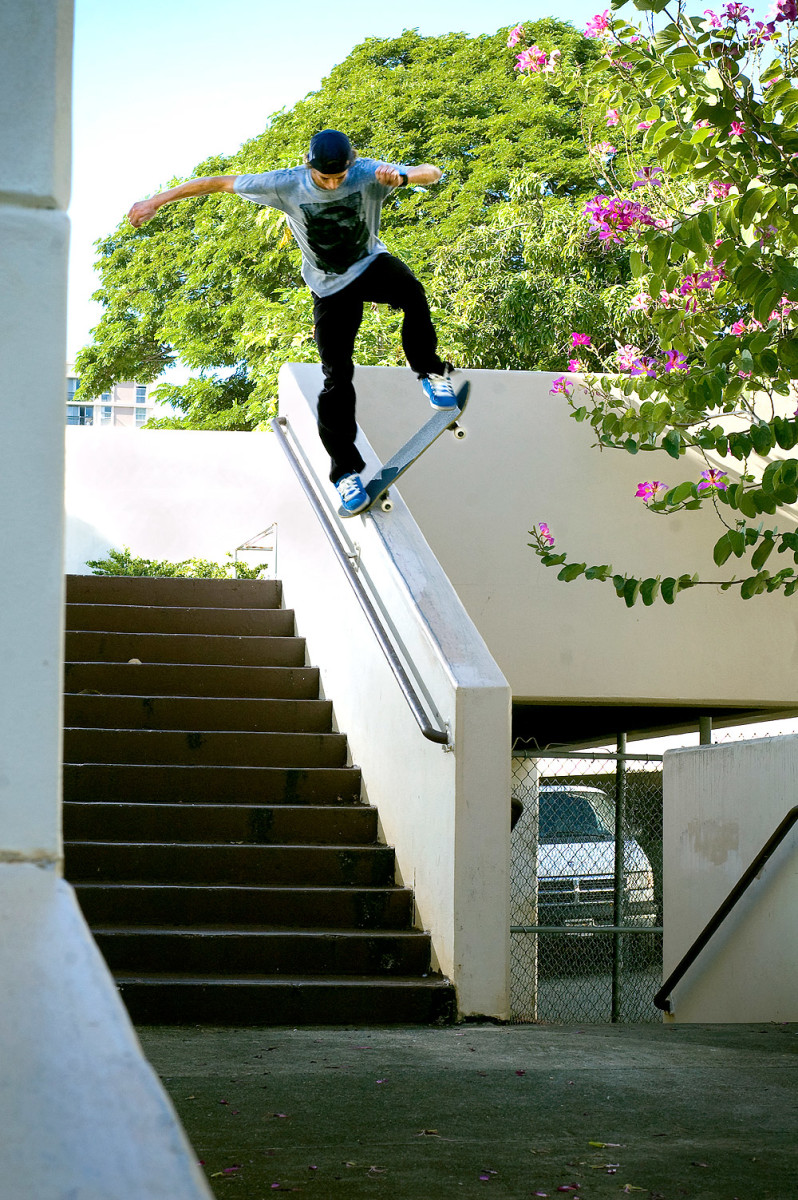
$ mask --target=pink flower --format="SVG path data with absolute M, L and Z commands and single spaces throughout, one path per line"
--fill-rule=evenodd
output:
M 585 36 L 590 37 L 598 37 L 610 28 L 609 10 L 605 10 L 604 12 L 593 17 L 587 24 L 585 28 Z
M 539 46 L 534 45 L 518 54 L 514 70 L 521 71 L 526 70 L 532 73 L 540 71 L 547 64 L 547 56 L 545 52 L 541 50 Z
M 697 491 L 725 490 L 729 485 L 729 480 L 727 474 L 721 470 L 716 468 L 711 468 L 701 472 L 701 481 L 697 486 Z
M 644 132 L 653 127 L 655 122 L 651 121 L 644 121 L 638 123 L 636 127 L 638 131 Z
M 681 353 L 672 349 L 666 353 L 663 368 L 667 373 L 675 369 L 684 370 L 690 370 L 685 356 Z
M 735 2 L 726 4 L 723 9 L 722 14 L 726 21 L 732 23 L 743 22 L 750 25 L 750 20 L 746 14 L 750 13 L 753 14 L 754 9 Z
M 708 186 L 708 194 L 711 200 L 722 200 L 728 197 L 733 184 L 715 180 L 711 180 Z
M 590 335 L 583 334 L 576 332 L 572 332 L 571 335 L 572 343 L 573 347 L 583 346 L 587 347 L 591 347 L 591 339 Z
M 567 380 L 565 376 L 560 376 L 554 380 L 549 394 L 563 394 L 570 398 L 574 385 Z
M 602 194 L 589 201 L 583 210 L 584 214 L 589 216 L 592 230 L 598 230 L 600 239 L 621 245 L 623 241 L 622 234 L 626 234 L 637 224 L 650 226 L 655 223 L 648 209 L 636 202 L 619 200 Z
M 577 358 L 571 358 L 568 362 L 568 370 L 575 373 L 585 371 L 585 365 Z
M 647 293 L 642 291 L 633 297 L 630 303 L 630 311 L 647 311 L 651 304 L 653 298 Z
M 646 504 L 656 501 L 659 497 L 659 493 L 663 493 L 667 491 L 667 484 L 657 480 L 649 482 L 647 481 L 639 484 L 635 493 L 636 497 L 643 499 Z
M 704 10 L 704 14 L 708 17 L 708 21 L 705 23 L 711 28 L 722 28 L 722 22 L 718 16 L 711 10 Z
M 540 522 L 537 529 L 536 534 L 539 543 L 549 548 L 554 545 L 554 538 L 551 534 L 548 526 L 545 522 Z
M 731 326 L 730 333 L 739 337 L 746 331 L 746 325 L 744 321 L 739 320 Z
M 730 130 L 733 135 L 742 136 L 745 129 L 745 124 L 738 120 L 731 122 Z
M 612 127 L 617 125 L 620 120 L 620 115 L 619 110 L 612 108 L 607 110 L 606 117 L 606 121 L 607 127 Z
M 614 155 L 618 152 L 616 147 L 607 142 L 600 142 L 593 147 L 594 151 L 599 153 L 604 156 L 609 156 Z
M 777 0 L 767 15 L 769 19 L 778 22 L 789 20 L 794 22 L 798 17 L 798 3 L 794 0 Z
M 559 64 L 559 59 L 561 56 L 561 51 L 555 48 L 550 54 L 547 63 L 542 67 L 543 73 L 553 73 Z
M 521 41 L 523 34 L 523 24 L 521 23 L 511 30 L 507 40 L 507 47 L 511 49 Z
M 636 170 L 637 179 L 631 185 L 632 190 L 643 187 L 652 186 L 660 187 L 664 182 L 656 176 L 663 174 L 663 168 L 656 166 L 649 166 Z

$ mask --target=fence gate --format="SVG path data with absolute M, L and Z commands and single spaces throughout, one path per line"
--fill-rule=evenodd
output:
M 512 833 L 511 922 L 511 1008 L 514 1022 L 596 1023 L 661 1021 L 661 1014 L 652 1003 L 662 979 L 662 756 L 626 754 L 624 737 L 619 737 L 617 753 L 524 750 L 513 752 L 513 802 L 517 814 L 519 801 L 523 808 Z

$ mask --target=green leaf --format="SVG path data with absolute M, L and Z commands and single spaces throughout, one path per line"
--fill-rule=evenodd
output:
M 569 582 L 574 580 L 584 573 L 586 569 L 586 563 L 579 564 L 570 564 L 558 573 L 558 580 Z
M 716 543 L 713 550 L 713 555 L 714 561 L 717 566 L 722 566 L 728 559 L 731 555 L 732 549 L 728 533 L 725 533 Z
M 661 594 L 664 601 L 668 604 L 673 604 L 675 599 L 677 580 L 672 577 L 668 577 L 661 581 Z
M 647 578 L 642 583 L 640 591 L 641 598 L 645 606 L 651 606 L 654 602 L 660 590 L 660 580 L 657 578 Z
M 627 607 L 632 608 L 641 593 L 642 581 L 630 577 L 626 582 L 623 589 L 623 597 Z
M 752 519 L 759 515 L 759 511 L 750 492 L 744 491 L 741 484 L 737 493 L 737 506 L 742 514 Z
M 775 542 L 773 538 L 765 537 L 752 556 L 751 561 L 752 566 L 755 570 L 759 570 L 765 563 L 775 547 Z
M 673 458 L 677 460 L 680 456 L 681 442 L 681 437 L 677 430 L 671 430 L 664 437 L 662 443 L 662 448 Z
M 774 441 L 773 433 L 769 425 L 764 424 L 753 424 L 750 428 L 750 434 L 754 449 L 760 455 L 767 455 L 773 447 Z
M 668 495 L 668 500 L 670 504 L 676 505 L 680 504 L 689 497 L 695 497 L 696 493 L 695 486 L 691 481 L 685 481 L 672 490 Z

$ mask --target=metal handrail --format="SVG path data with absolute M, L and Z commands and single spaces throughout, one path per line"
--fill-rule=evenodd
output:
M 304 492 L 312 507 L 349 582 L 420 729 L 425 738 L 437 744 L 450 745 L 449 730 L 436 728 L 430 721 L 380 618 L 337 535 L 334 527 L 318 498 L 302 465 L 288 442 L 282 428 L 288 424 L 286 417 L 277 417 L 272 422 L 272 429 L 285 453 Z
M 743 875 L 664 983 L 653 999 L 654 1005 L 663 1012 L 670 1013 L 672 1009 L 669 997 L 674 987 L 683 977 L 756 877 L 798 820 L 798 805 L 790 810 Z

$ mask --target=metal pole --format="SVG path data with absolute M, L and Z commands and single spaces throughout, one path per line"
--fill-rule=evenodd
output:
M 613 913 L 613 924 L 617 931 L 623 921 L 624 855 L 624 839 L 626 820 L 627 767 L 624 756 L 626 752 L 626 732 L 617 734 L 617 746 L 618 760 L 616 766 L 614 884 Z M 611 1020 L 614 1024 L 620 1021 L 621 999 L 621 984 L 623 949 L 623 933 L 613 932 Z
M 708 745 L 712 744 L 712 716 L 701 716 L 699 719 L 699 745 Z

